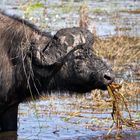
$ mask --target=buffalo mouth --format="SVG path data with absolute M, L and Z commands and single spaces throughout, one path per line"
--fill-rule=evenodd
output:
M 99 85 L 94 85 L 86 84 L 82 86 L 82 85 L 78 87 L 75 87 L 76 90 L 74 91 L 81 93 L 91 92 L 91 91 L 96 89 L 103 90 L 107 90 L 107 87 L 108 85 L 101 83 L 97 84 Z M 74 90 L 74 89 L 73 88 L 73 90 Z
M 99 89 L 103 90 L 107 90 L 107 86 L 109 85 L 104 85 L 106 84 L 99 86 Z

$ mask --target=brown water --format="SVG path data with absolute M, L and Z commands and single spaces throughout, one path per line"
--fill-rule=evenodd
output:
M 6 133 L 0 135 L 0 140 L 10 140 L 14 139 L 23 140 L 93 140 L 112 139 L 116 139 L 116 133 L 115 129 L 107 138 L 106 135 L 112 123 L 111 112 L 110 108 L 103 109 L 99 104 L 93 102 L 91 94 L 88 94 L 84 97 L 79 96 L 75 97 L 65 96 L 60 96 L 61 93 L 57 93 L 57 96 L 52 96 L 45 99 L 39 101 L 22 104 L 19 107 L 19 111 L 18 136 L 16 136 L 16 133 Z M 86 2 L 90 9 L 89 15 L 90 19 L 90 29 L 96 27 L 96 32 L 98 36 L 109 36 L 117 34 L 117 35 L 122 34 L 130 36 L 140 36 L 140 13 L 135 14 L 127 12 L 130 10 L 140 9 L 140 1 L 127 0 L 123 1 L 119 0 L 111 0 L 113 1 L 105 0 L 96 0 L 94 1 L 90 0 Z M 48 29 L 46 30 L 54 33 L 61 28 L 67 27 L 78 26 L 79 22 L 78 10 L 81 3 L 77 2 L 70 3 L 65 1 L 55 0 L 54 1 L 48 0 L 46 4 L 48 8 L 47 11 L 48 13 L 43 21 L 46 26 L 43 27 Z M 13 14 L 17 14 L 23 17 L 23 11 L 18 7 L 20 3 L 26 1 L 12 0 L 2 0 L 0 3 L 1 8 L 6 9 L 9 13 Z M 129 108 L 131 111 L 134 120 L 140 120 L 140 98 L 139 94 L 128 97 L 129 104 Z M 139 93 L 140 89 L 139 85 L 140 81 L 140 77 L 137 75 L 135 75 L 130 68 L 128 72 L 127 69 L 124 73 L 118 74 L 119 80 L 129 81 L 132 83 L 138 82 L 137 93 Z M 121 135 L 120 140 L 136 140 L 140 139 L 140 130 L 132 130 L 128 128 L 123 128 L 125 129 L 120 133 Z M 38 11 L 32 14 L 35 15 L 37 25 L 40 26 L 39 22 L 42 18 L 38 15 Z M 70 10 L 65 9 L 62 5 L 66 5 Z M 124 110 L 124 116 L 128 118 L 128 115 Z M 106 93 L 102 93 L 104 94 L 103 99 L 107 98 Z

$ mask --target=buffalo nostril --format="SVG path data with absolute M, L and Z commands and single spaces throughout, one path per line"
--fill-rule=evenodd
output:
M 112 74 L 104 74 L 104 79 L 106 84 L 111 84 L 109 83 L 113 82 L 114 78 L 115 77 L 110 75 Z
M 104 75 L 104 78 L 107 80 L 111 80 L 111 77 L 107 75 Z

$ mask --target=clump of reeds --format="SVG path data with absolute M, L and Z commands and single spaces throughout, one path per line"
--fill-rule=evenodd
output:
M 97 55 L 102 56 L 107 59 L 111 61 L 113 65 L 114 69 L 114 70 L 118 70 L 119 67 L 120 71 L 122 67 L 119 66 L 123 66 L 134 62 L 138 62 L 140 57 L 140 38 L 136 37 L 120 36 L 111 36 L 113 37 L 109 37 L 102 39 L 104 38 L 95 37 L 95 42 L 93 47 Z
M 87 5 L 86 4 L 82 4 L 80 7 L 80 16 L 79 25 L 80 27 L 84 27 L 87 28 L 89 24 L 89 18 L 88 14 L 89 10 Z

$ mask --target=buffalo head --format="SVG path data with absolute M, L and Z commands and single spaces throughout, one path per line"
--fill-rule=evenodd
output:
M 79 45 L 81 47 L 80 48 L 76 50 L 70 55 L 61 68 L 52 78 L 51 82 L 49 83 L 48 88 L 50 90 L 71 91 L 75 92 L 79 92 L 81 93 L 90 91 L 94 89 L 100 89 L 104 90 L 107 89 L 107 85 L 111 83 L 114 79 L 114 75 L 111 68 L 99 57 L 94 53 L 93 48 L 93 42 L 94 42 L 92 33 L 86 29 L 77 27 L 73 28 L 68 28 L 60 30 L 54 36 L 52 45 L 45 50 L 45 53 L 47 57 L 53 59 L 49 61 L 55 60 L 63 54 L 64 54 L 70 50 L 73 49 Z

